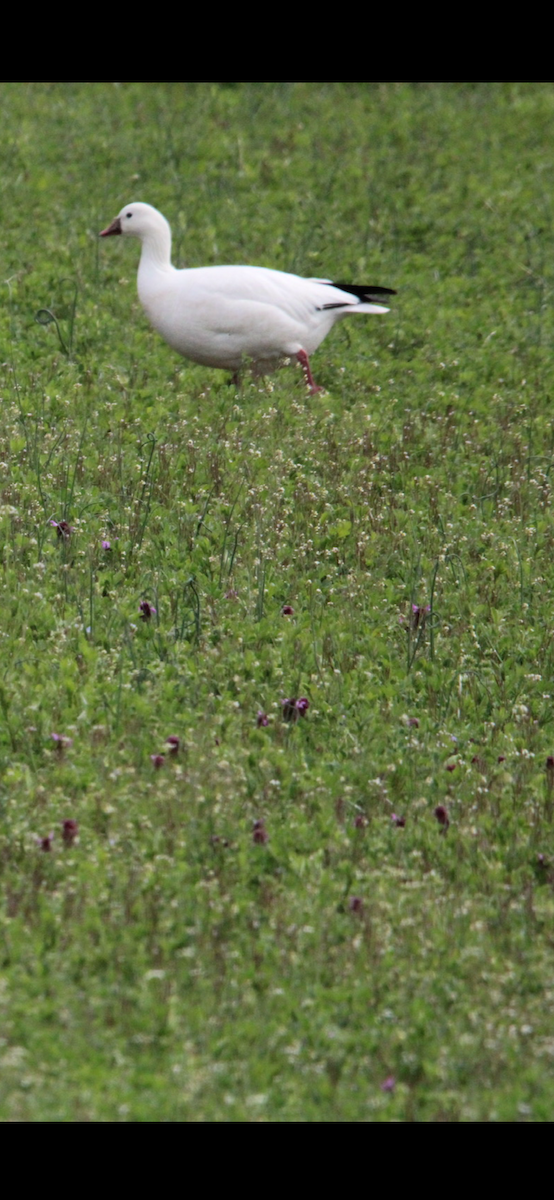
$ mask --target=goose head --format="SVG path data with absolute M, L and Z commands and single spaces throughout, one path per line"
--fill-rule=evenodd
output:
M 171 230 L 168 223 L 161 213 L 152 206 L 142 202 L 134 202 L 123 207 L 118 215 L 107 228 L 100 232 L 99 236 L 103 237 L 115 235 L 128 235 L 137 236 L 142 240 L 162 237 L 166 239 Z
M 123 207 L 118 215 L 107 228 L 102 231 L 99 236 L 104 237 L 115 235 L 130 235 L 140 238 L 142 245 L 140 273 L 153 269 L 167 271 L 172 271 L 171 260 L 171 232 L 169 224 L 163 215 L 152 206 L 141 202 L 134 202 Z

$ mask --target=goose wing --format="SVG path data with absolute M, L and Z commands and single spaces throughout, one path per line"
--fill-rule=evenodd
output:
M 293 274 L 261 267 L 239 265 L 196 268 L 177 272 L 179 287 L 187 291 L 193 300 L 195 292 L 200 297 L 212 296 L 215 305 L 218 296 L 229 301 L 250 301 L 271 306 L 300 321 L 315 311 L 331 309 L 363 308 L 363 311 L 383 311 L 382 302 L 385 298 L 396 293 L 391 289 L 360 285 L 336 284 L 329 280 L 306 278 Z M 375 308 L 369 307 L 374 301 L 379 305 Z

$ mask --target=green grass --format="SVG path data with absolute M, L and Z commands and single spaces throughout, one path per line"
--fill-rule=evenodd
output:
M 0 140 L 3 240 L 1 251 L 0 602 L 0 1118 L 7 1120 L 551 1120 L 554 1115 L 554 773 L 545 763 L 554 752 L 553 313 L 553 85 L 261 84 L 3 84 Z M 148 326 L 136 296 L 137 245 L 96 237 L 125 202 L 138 199 L 157 205 L 172 224 L 176 265 L 242 262 L 398 288 L 389 316 L 353 319 L 333 331 L 311 362 L 323 394 L 308 396 L 298 369 L 229 388 L 226 375 L 180 360 Z M 304 696 L 311 708 L 296 724 L 283 720 L 282 698 Z M 78 821 L 78 842 L 63 844 L 62 822 Z M 438 804 L 449 810 L 447 831 L 433 816 Z M 254 821 L 262 820 L 269 840 L 254 842 Z M 177 757 L 167 755 L 167 736 L 181 738 Z M 147 622 L 138 613 L 144 599 L 157 610 Z M 50 522 L 72 527 L 65 539 Z

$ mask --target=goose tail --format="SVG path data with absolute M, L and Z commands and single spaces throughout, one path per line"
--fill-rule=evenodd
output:
M 381 302 L 398 293 L 393 289 L 370 285 L 356 285 L 333 281 L 330 285 L 339 293 L 341 292 L 354 297 L 358 300 L 358 304 L 354 304 L 352 300 L 340 299 L 338 293 L 336 301 L 327 303 L 322 306 L 323 309 L 345 308 L 351 311 L 366 313 L 386 313 L 390 309 Z

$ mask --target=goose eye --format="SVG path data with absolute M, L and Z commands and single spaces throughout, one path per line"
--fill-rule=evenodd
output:
M 129 219 L 131 218 L 133 214 L 129 212 L 126 215 L 127 219 Z

